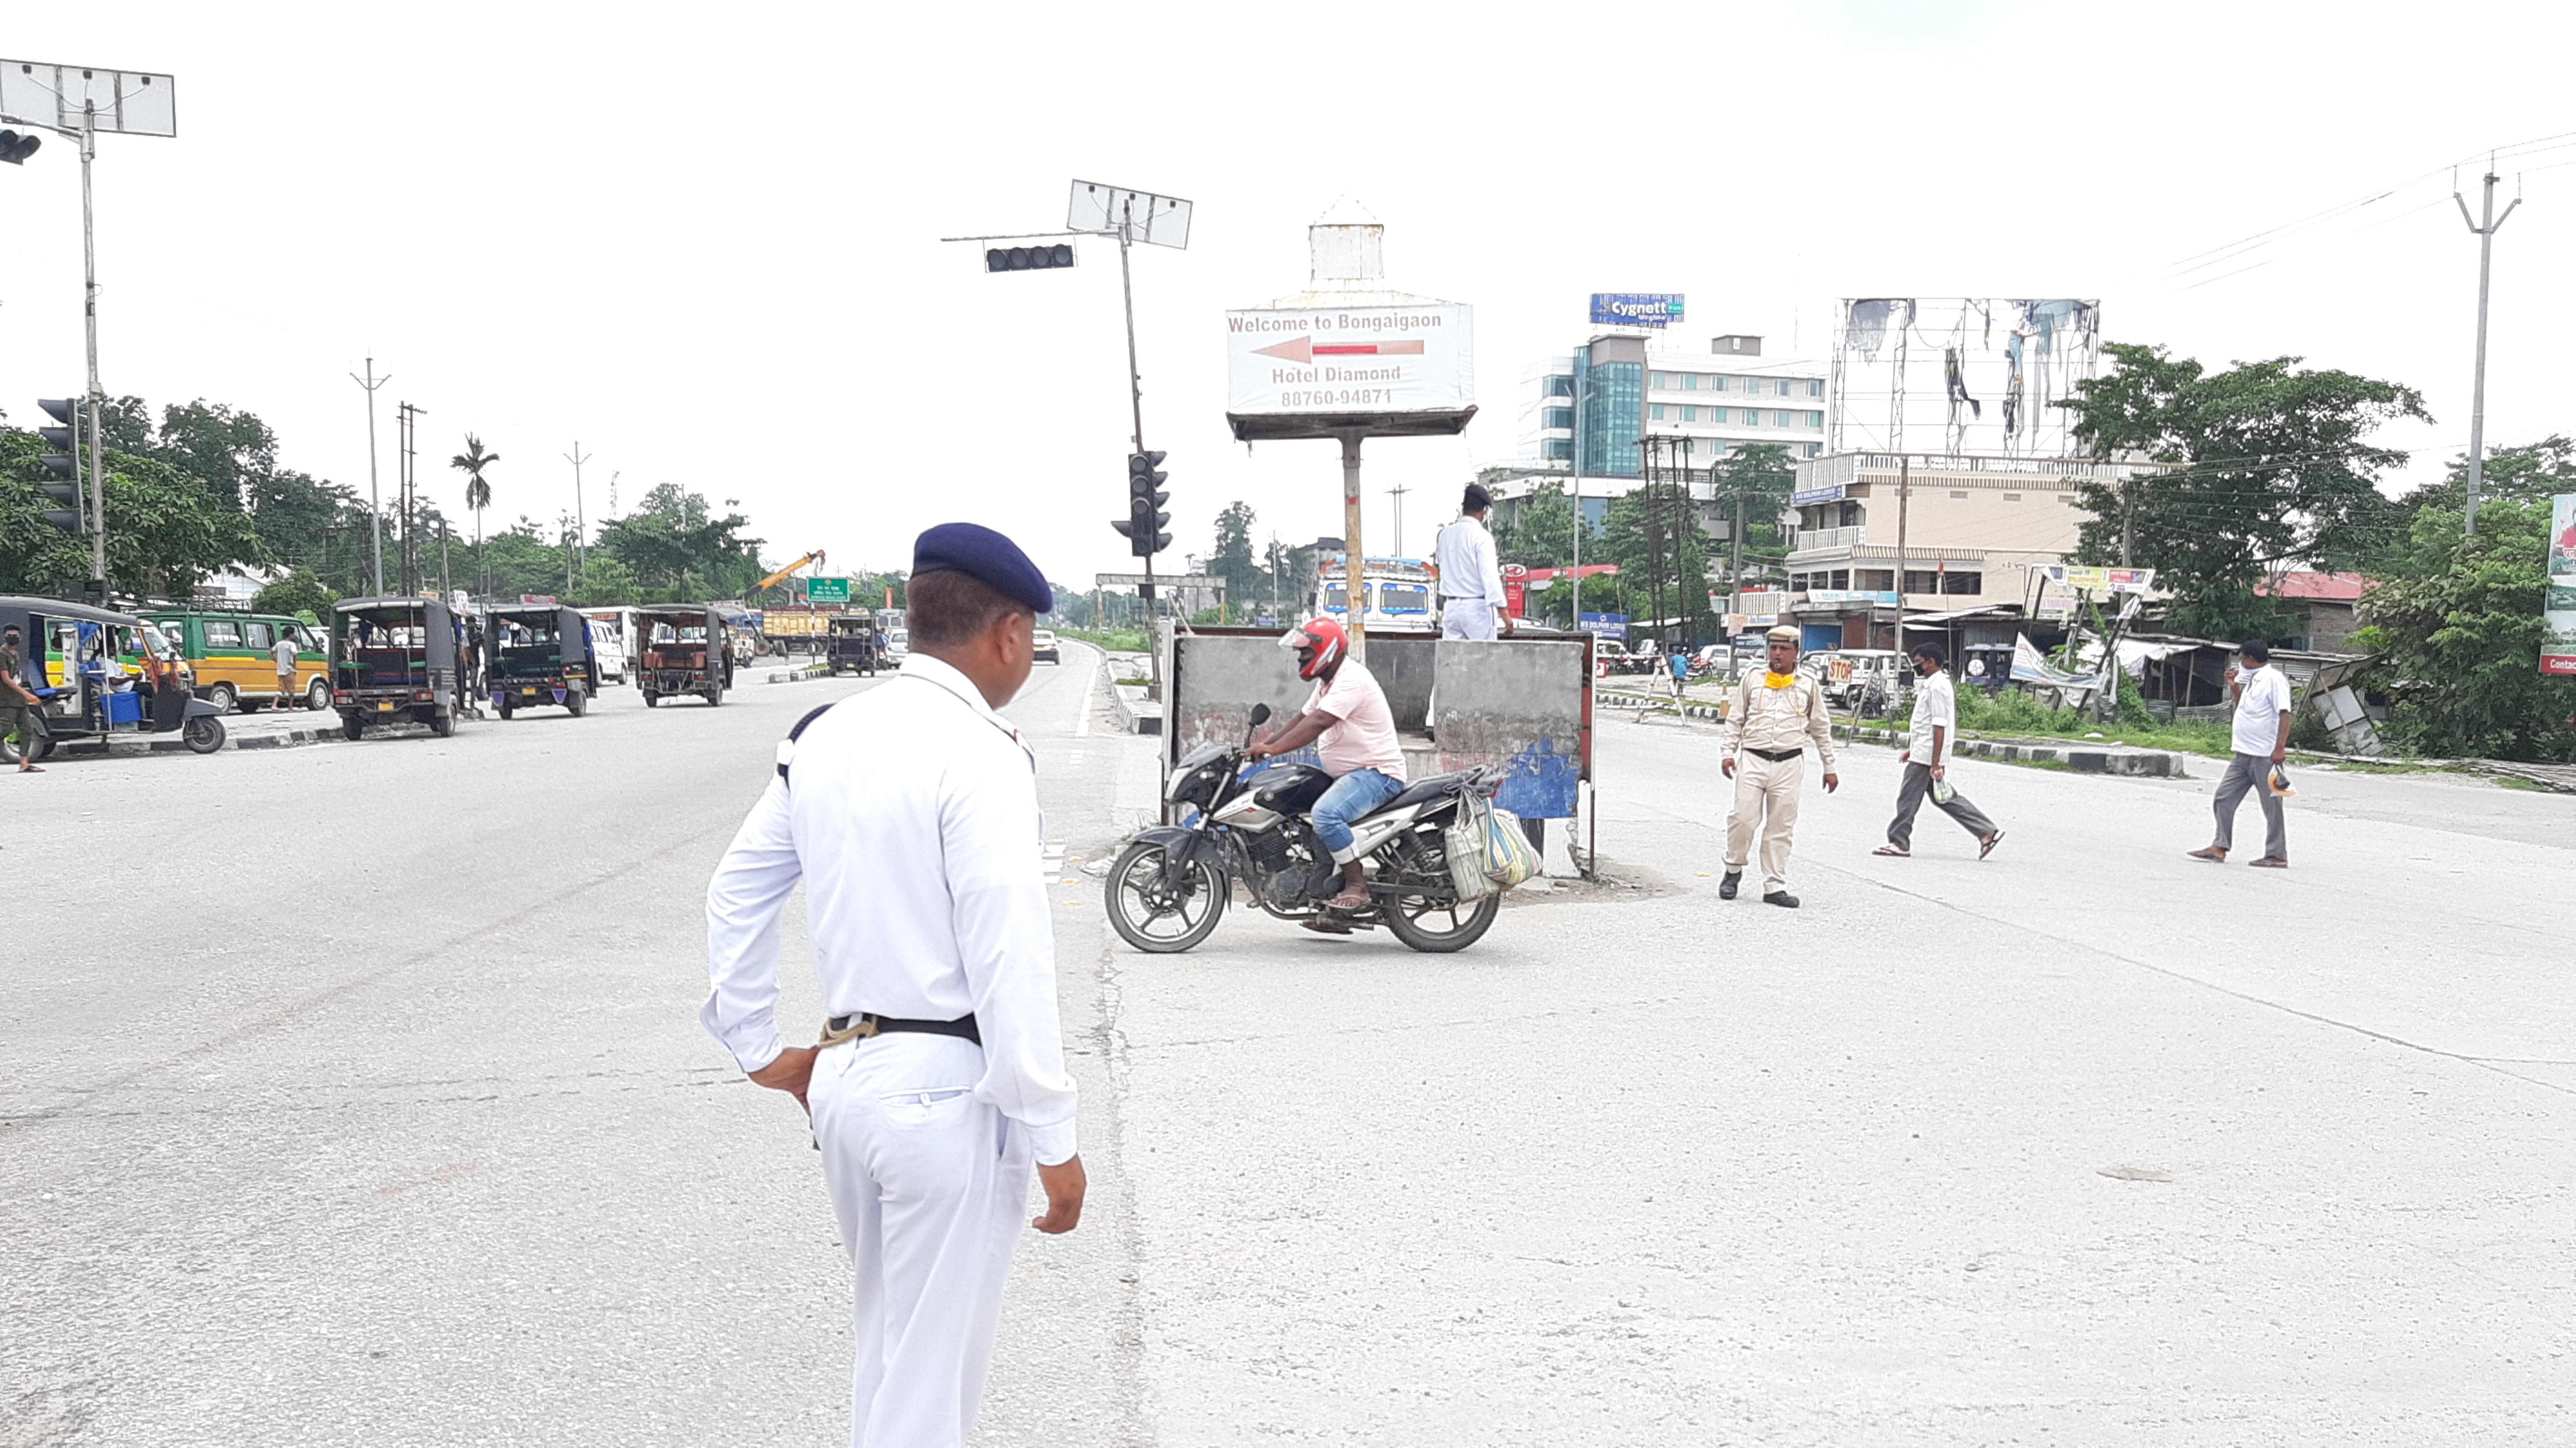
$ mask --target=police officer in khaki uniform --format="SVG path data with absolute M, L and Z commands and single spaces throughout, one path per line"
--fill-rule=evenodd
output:
M 1829 793 L 1838 788 L 1828 715 L 1819 682 L 1797 673 L 1800 631 L 1783 625 L 1768 632 L 1767 673 L 1747 676 L 1738 684 L 1725 721 L 1723 771 L 1737 786 L 1729 821 L 1722 898 L 1735 899 L 1759 827 L 1766 903 L 1796 909 L 1799 899 L 1786 891 L 1786 874 L 1803 778 L 1805 750 L 1812 744 L 1822 765 L 1824 786 Z

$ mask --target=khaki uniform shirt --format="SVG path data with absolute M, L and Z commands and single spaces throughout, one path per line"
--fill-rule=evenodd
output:
M 1729 757 L 1746 748 L 1779 752 L 1812 746 L 1826 772 L 1835 769 L 1829 718 L 1818 683 L 1801 673 L 1787 688 L 1766 688 L 1761 671 L 1748 674 L 1739 684 L 1724 726 L 1724 750 Z

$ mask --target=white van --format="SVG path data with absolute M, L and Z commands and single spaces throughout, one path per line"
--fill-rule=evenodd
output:
M 599 681 L 603 683 L 626 683 L 629 678 L 629 661 L 634 655 L 634 609 L 627 607 L 582 610 L 583 616 L 590 621 L 594 661 Z

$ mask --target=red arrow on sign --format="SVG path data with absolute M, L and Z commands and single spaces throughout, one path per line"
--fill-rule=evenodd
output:
M 1424 344 L 1420 340 L 1379 343 L 1315 344 L 1310 337 L 1301 337 L 1255 350 L 1255 355 L 1271 356 L 1299 363 L 1309 363 L 1317 356 L 1367 356 L 1424 355 Z

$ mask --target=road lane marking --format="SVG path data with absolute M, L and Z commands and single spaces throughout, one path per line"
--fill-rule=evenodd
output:
M 1104 663 L 1102 657 L 1096 657 L 1087 672 L 1085 688 L 1075 727 L 1073 731 L 1074 737 L 1088 737 L 1091 732 L 1093 702 L 1097 685 Z

